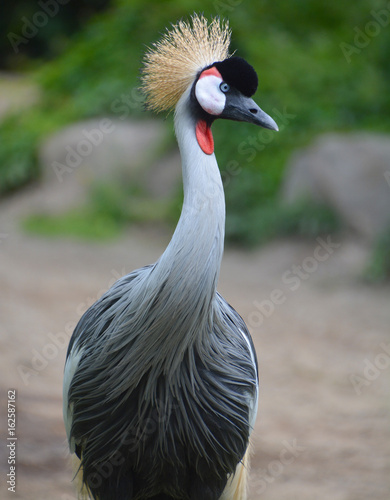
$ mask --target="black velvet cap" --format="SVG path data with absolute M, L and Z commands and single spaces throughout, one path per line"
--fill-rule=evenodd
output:
M 221 62 L 217 62 L 211 65 L 216 67 L 221 74 L 224 81 L 241 92 L 244 96 L 250 97 L 256 92 L 258 84 L 258 79 L 257 74 L 253 67 L 242 58 L 240 57 L 230 57 Z

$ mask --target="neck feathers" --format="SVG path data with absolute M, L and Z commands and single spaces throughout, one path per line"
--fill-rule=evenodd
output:
M 180 317 L 187 322 L 187 332 L 192 325 L 198 331 L 203 322 L 209 321 L 217 286 L 223 250 L 225 219 L 225 205 L 223 188 L 220 174 L 214 153 L 208 156 L 201 150 L 196 139 L 196 121 L 191 112 L 189 104 L 190 88 L 177 104 L 175 116 L 175 128 L 182 159 L 184 198 L 181 216 L 173 236 L 166 250 L 157 263 L 153 271 L 155 275 L 155 283 L 164 283 L 163 294 L 172 307 L 176 326 Z

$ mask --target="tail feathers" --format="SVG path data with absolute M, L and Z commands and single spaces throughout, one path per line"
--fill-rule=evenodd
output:
M 89 494 L 86 487 L 83 483 L 83 471 L 80 465 L 80 460 L 76 454 L 71 454 L 71 461 L 72 469 L 74 473 L 74 481 L 78 494 L 78 500 L 89 500 L 90 498 Z
M 250 453 L 248 448 L 245 455 L 242 460 L 237 466 L 235 473 L 230 477 L 226 486 L 219 500 L 247 500 L 247 481 L 249 469 L 249 455 Z
M 237 466 L 235 473 L 229 479 L 220 499 L 221 500 L 247 500 L 247 482 L 249 470 L 249 457 L 250 453 L 249 446 L 242 460 Z M 83 481 L 83 474 L 82 467 L 80 467 L 80 459 L 74 454 L 72 454 L 71 459 L 72 468 L 74 472 L 74 480 L 78 494 L 78 500 L 90 500 L 91 496 Z M 169 500 L 169 498 L 164 495 L 155 497 L 150 500 Z
M 99 486 L 99 493 L 96 493 L 85 484 L 85 479 L 83 476 L 83 468 L 80 460 L 76 454 L 72 454 L 71 459 L 72 468 L 74 473 L 74 481 L 78 497 L 78 500 L 119 500 L 132 498 L 131 486 L 129 489 L 129 481 L 127 480 L 116 483 L 114 491 L 111 483 L 107 481 L 103 481 L 101 477 L 97 474 L 93 477 L 93 481 L 102 481 L 105 487 L 102 488 L 100 483 Z M 155 500 L 160 500 L 159 498 Z M 161 500 L 165 500 L 165 498 Z

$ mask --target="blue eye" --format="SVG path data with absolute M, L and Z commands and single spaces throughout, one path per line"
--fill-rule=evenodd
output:
M 230 86 L 226 82 L 222 82 L 220 85 L 220 90 L 225 93 L 229 91 L 230 90 Z

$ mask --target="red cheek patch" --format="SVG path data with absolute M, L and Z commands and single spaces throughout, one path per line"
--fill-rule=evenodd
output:
M 222 77 L 220 73 L 217 69 L 216 67 L 212 66 L 212 67 L 205 70 L 200 74 L 199 79 L 200 79 L 206 76 L 212 75 L 217 77 L 221 79 L 222 81 Z
M 214 142 L 210 126 L 203 120 L 198 120 L 196 127 L 196 136 L 198 143 L 202 150 L 205 154 L 210 155 L 214 152 Z

